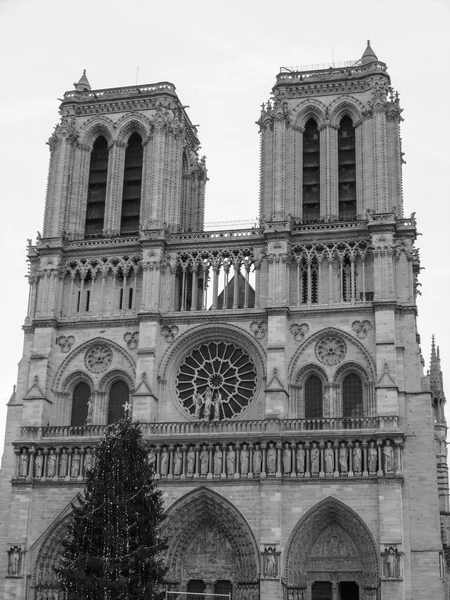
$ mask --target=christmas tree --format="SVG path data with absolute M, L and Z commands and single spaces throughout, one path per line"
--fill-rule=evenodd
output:
M 143 440 L 139 424 L 126 417 L 109 427 L 104 438 L 97 448 L 94 466 L 88 473 L 86 487 L 78 506 L 74 506 L 68 537 L 63 541 L 64 551 L 58 572 L 67 600 L 148 600 L 158 598 L 157 590 L 161 585 L 165 573 L 164 560 L 165 542 L 160 533 L 160 527 L 164 518 L 161 492 L 156 487 L 153 470 L 147 459 L 149 449 Z

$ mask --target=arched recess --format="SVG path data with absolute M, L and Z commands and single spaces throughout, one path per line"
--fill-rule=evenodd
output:
M 189 580 L 202 580 L 212 583 L 222 580 L 231 580 L 234 588 L 233 598 L 239 588 L 258 593 L 260 564 L 258 546 L 252 531 L 246 520 L 239 510 L 224 497 L 209 489 L 201 487 L 183 496 L 168 508 L 163 533 L 167 537 L 169 544 L 166 557 L 168 572 L 166 578 L 170 585 L 185 591 Z
M 45 594 L 46 592 L 51 599 L 51 592 L 59 588 L 57 577 L 55 572 L 62 554 L 62 546 L 61 541 L 67 535 L 70 519 L 72 512 L 72 506 L 78 504 L 79 495 L 77 494 L 71 503 L 68 504 L 49 527 L 42 534 L 31 547 L 29 552 L 30 562 L 30 570 L 32 574 L 30 583 L 31 589 L 27 591 L 30 595 L 30 598 L 34 600 L 35 596 L 32 590 L 42 592 L 44 598 L 48 597 Z
M 307 121 L 311 118 L 315 119 L 319 127 L 319 128 L 325 124 L 326 120 L 327 109 L 326 105 L 319 101 L 314 99 L 308 99 L 298 104 L 292 111 L 296 127 L 304 128 Z
M 328 376 L 325 370 L 319 365 L 312 363 L 308 363 L 301 368 L 297 373 L 294 383 L 291 385 L 292 407 L 292 416 L 299 418 L 306 418 L 306 396 L 305 394 L 306 384 L 311 375 L 316 377 L 322 382 L 323 398 L 323 416 L 329 416 L 329 397 L 328 393 L 329 383 Z
M 345 378 L 350 375 L 355 375 L 360 378 L 362 387 L 362 410 L 363 416 L 369 416 L 375 414 L 376 410 L 375 405 L 375 382 L 369 375 L 366 369 L 361 365 L 353 361 L 349 361 L 340 365 L 336 370 L 332 382 L 336 391 L 336 398 L 337 412 L 339 416 L 344 416 L 343 403 L 343 386 Z
M 360 598 L 374 598 L 374 592 L 380 583 L 380 572 L 379 555 L 375 541 L 371 532 L 360 516 L 351 508 L 336 498 L 328 497 L 315 505 L 302 517 L 294 528 L 288 540 L 284 556 L 284 582 L 288 589 L 304 590 L 316 581 L 355 581 L 360 587 Z

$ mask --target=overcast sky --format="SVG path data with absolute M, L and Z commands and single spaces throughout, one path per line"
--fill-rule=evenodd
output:
M 448 188 L 450 124 L 448 105 L 450 94 L 450 4 L 448 0 L 374 0 L 370 2 L 331 0 L 269 2 L 249 0 L 208 1 L 100 0 L 0 0 L 1 110 L 0 168 L 2 220 L 1 238 L 2 264 L 0 302 L 3 326 L 0 354 L 0 448 L 2 452 L 6 405 L 16 380 L 23 340 L 21 326 L 25 317 L 28 291 L 25 254 L 26 238 L 34 238 L 42 226 L 49 153 L 46 142 L 58 120 L 58 100 L 86 70 L 93 89 L 130 85 L 141 83 L 172 81 L 194 124 L 200 124 L 199 134 L 211 179 L 207 186 L 207 221 L 219 221 L 253 218 L 257 215 L 258 189 L 258 134 L 256 124 L 262 102 L 267 100 L 280 66 L 326 63 L 337 61 L 359 59 L 369 38 L 378 58 L 387 63 L 394 88 L 400 91 L 403 111 L 404 189 L 405 217 L 416 211 L 423 271 L 420 276 L 422 295 L 419 299 L 419 328 L 424 356 L 428 366 L 432 332 L 441 348 L 444 372 L 450 382 L 450 329 L 448 316 L 450 271 L 446 239 L 450 237 L 450 217 Z

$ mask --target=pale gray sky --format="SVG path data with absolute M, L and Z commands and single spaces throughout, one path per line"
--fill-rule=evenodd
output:
M 211 178 L 207 187 L 207 221 L 253 218 L 257 213 L 258 191 L 258 136 L 256 123 L 262 102 L 267 100 L 280 66 L 311 64 L 331 62 L 333 46 L 335 61 L 358 59 L 364 51 L 368 38 L 379 59 L 387 63 L 394 87 L 400 91 L 405 120 L 402 131 L 405 156 L 404 179 L 405 216 L 416 211 L 422 264 L 422 296 L 419 300 L 419 327 L 424 355 L 428 365 L 431 335 L 435 331 L 447 377 L 450 382 L 450 329 L 448 313 L 450 270 L 445 241 L 450 235 L 450 217 L 448 188 L 450 123 L 448 104 L 450 93 L 450 3 L 446 0 L 377 0 L 367 3 L 350 0 L 331 0 L 270 2 L 263 0 L 200 1 L 79 0 L 75 3 L 62 0 L 0 0 L 0 55 L 4 58 L 1 72 L 0 165 L 2 220 L 1 248 L 3 261 L 0 308 L 4 321 L 0 357 L 0 448 L 2 453 L 6 405 L 16 380 L 23 340 L 21 328 L 25 315 L 28 291 L 25 256 L 26 238 L 34 238 L 42 226 L 49 153 L 46 142 L 58 120 L 58 100 L 86 70 L 93 89 L 135 84 L 138 67 L 140 84 L 167 80 L 173 82 L 194 123 L 200 124 L 199 133 Z

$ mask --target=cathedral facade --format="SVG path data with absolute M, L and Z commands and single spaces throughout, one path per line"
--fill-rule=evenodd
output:
M 6 600 L 63 600 L 55 572 L 68 520 L 106 426 L 127 411 L 141 423 L 166 506 L 167 590 L 230 595 L 235 600 L 428 600 L 445 598 L 448 485 L 443 387 L 438 354 L 433 343 L 430 373 L 424 374 L 416 320 L 419 261 L 415 218 L 404 216 L 402 190 L 401 108 L 386 68 L 368 45 L 360 61 L 324 68 L 280 69 L 270 98 L 260 112 L 260 219 L 251 229 L 204 231 L 206 160 L 200 157 L 198 133 L 170 82 L 93 91 L 85 74 L 63 98 L 60 108 L 61 119 L 49 140 L 50 162 L 43 232 L 28 248 L 30 292 L 17 385 L 9 403 L 1 475 L 0 596 Z

